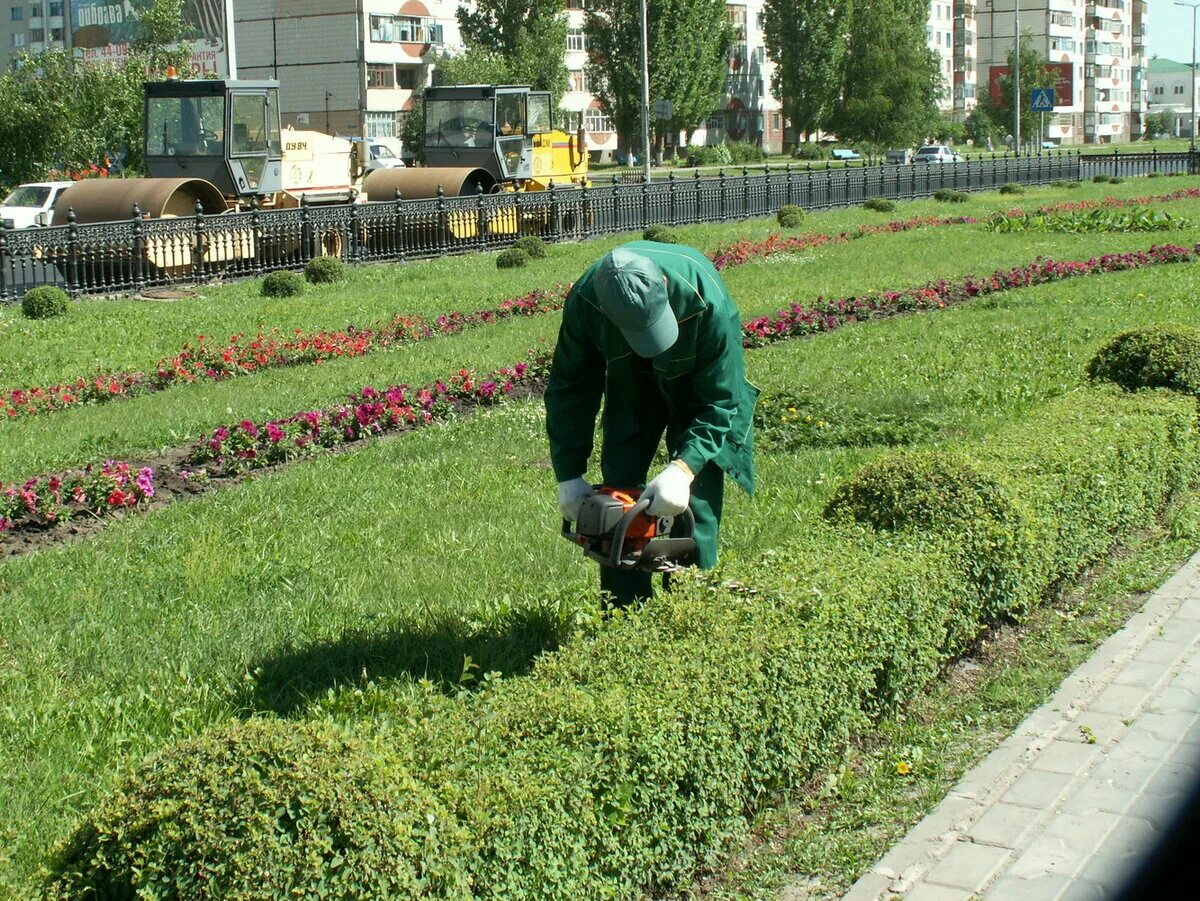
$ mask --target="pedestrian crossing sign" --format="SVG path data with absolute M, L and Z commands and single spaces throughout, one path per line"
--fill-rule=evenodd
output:
M 1053 88 L 1036 88 L 1031 91 L 1031 108 L 1033 112 L 1053 112 L 1055 105 L 1055 92 Z

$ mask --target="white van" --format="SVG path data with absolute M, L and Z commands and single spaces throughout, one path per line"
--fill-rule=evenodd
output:
M 0 204 L 0 226 L 10 230 L 49 225 L 53 218 L 54 207 L 62 192 L 74 184 L 73 180 L 20 184 Z

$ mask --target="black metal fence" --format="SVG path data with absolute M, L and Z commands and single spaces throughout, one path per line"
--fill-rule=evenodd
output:
M 640 230 L 649 225 L 721 222 L 770 215 L 785 203 L 811 210 L 855 206 L 870 198 L 911 199 L 929 196 L 941 188 L 974 191 L 994 189 L 1007 183 L 1043 184 L 1059 180 L 1088 180 L 1098 174 L 1126 177 L 1152 174 L 1196 174 L 1200 169 L 1200 153 L 1049 154 L 1018 158 L 980 159 L 954 163 L 840 167 L 825 165 L 760 166 L 730 174 L 724 171 L 627 184 L 618 179 L 584 188 L 562 187 L 539 193 L 512 193 L 364 203 L 249 211 L 146 220 L 135 206 L 124 221 L 78 225 L 71 210 L 67 226 L 0 231 L 0 301 L 14 301 L 35 285 L 58 284 L 73 294 L 120 293 L 179 283 L 255 276 L 274 269 L 301 269 L 313 256 L 334 255 L 351 262 L 398 261 L 507 247 L 520 235 L 534 234 L 550 241 L 577 240 L 599 235 Z

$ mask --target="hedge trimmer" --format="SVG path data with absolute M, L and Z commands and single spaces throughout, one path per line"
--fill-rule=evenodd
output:
M 562 537 L 583 548 L 586 555 L 604 566 L 620 569 L 667 573 L 678 572 L 693 562 L 696 551 L 694 536 L 694 516 L 689 508 L 678 517 L 658 517 L 647 515 L 650 501 L 639 499 L 640 491 L 596 485 L 596 493 L 583 500 L 574 529 L 570 520 L 563 518 Z

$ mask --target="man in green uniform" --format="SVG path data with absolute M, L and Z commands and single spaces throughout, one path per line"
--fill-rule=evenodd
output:
M 623 489 L 642 486 L 665 430 L 670 463 L 646 485 L 643 496 L 651 501 L 650 515 L 677 516 L 690 504 L 695 519 L 698 565 L 705 569 L 715 566 L 725 473 L 750 494 L 754 489 L 753 410 L 758 391 L 745 380 L 739 313 L 712 262 L 691 247 L 636 240 L 619 247 L 588 268 L 567 297 L 545 399 L 551 458 L 558 484 L 559 507 L 564 517 L 575 522 L 582 502 L 593 490 L 584 476 L 592 449 L 596 418 L 603 398 L 601 465 L 603 483 Z M 601 586 L 619 606 L 652 595 L 652 574 L 601 567 Z

